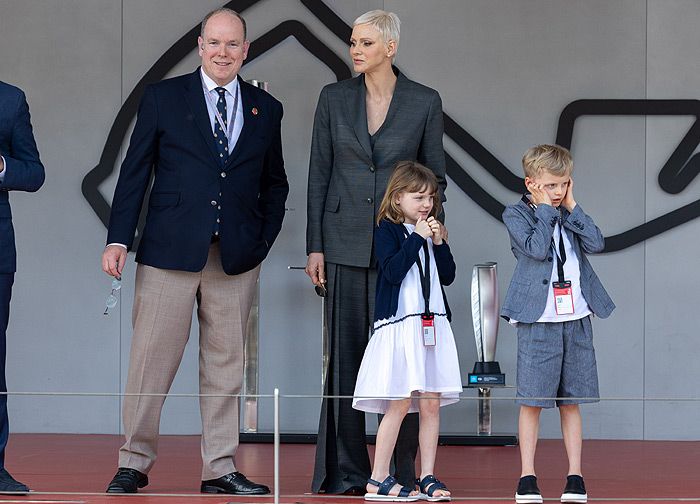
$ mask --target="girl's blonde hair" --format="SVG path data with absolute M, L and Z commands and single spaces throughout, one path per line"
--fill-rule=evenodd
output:
M 422 192 L 428 191 L 434 195 L 433 206 L 429 215 L 435 217 L 442 212 L 441 197 L 437 178 L 431 170 L 416 161 L 398 161 L 395 166 L 379 209 L 377 217 L 377 225 L 383 218 L 395 223 L 401 223 L 405 220 L 403 213 L 395 201 L 401 193 Z

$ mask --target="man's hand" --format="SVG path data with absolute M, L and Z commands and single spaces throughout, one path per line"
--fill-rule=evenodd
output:
M 4 160 L 2 156 L 0 156 L 0 173 L 2 173 L 3 172 L 5 168 L 4 164 Z
M 325 286 L 326 281 L 325 270 L 325 262 L 323 253 L 313 252 L 308 255 L 306 268 L 305 269 L 306 274 L 311 278 L 312 283 L 316 286 Z
M 527 189 L 529 190 L 532 197 L 532 201 L 535 205 L 546 204 L 552 206 L 552 202 L 550 197 L 544 188 L 544 186 L 533 181 L 527 185 Z
M 105 249 L 102 256 L 102 270 L 109 275 L 116 277 L 120 277 L 127 257 L 127 251 L 124 247 L 117 245 L 108 245 Z
M 573 195 L 573 178 L 570 178 L 568 187 L 564 198 L 561 204 L 564 208 L 570 212 L 572 212 L 576 205 Z

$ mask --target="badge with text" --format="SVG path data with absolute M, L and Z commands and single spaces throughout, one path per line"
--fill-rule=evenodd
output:
M 431 312 L 431 314 L 422 314 L 421 317 L 423 338 L 423 342 L 425 346 L 436 346 L 436 336 L 434 324 L 434 316 Z
M 563 282 L 555 282 L 553 283 L 555 307 L 557 315 L 566 315 L 574 313 L 573 295 L 570 281 L 565 281 Z

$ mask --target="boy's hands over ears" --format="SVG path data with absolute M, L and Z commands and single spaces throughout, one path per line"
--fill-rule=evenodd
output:
M 530 192 L 532 201 L 535 205 L 546 204 L 552 206 L 552 201 L 548 194 L 545 190 L 542 184 L 538 184 L 533 181 L 529 181 L 531 182 L 526 186 Z
M 576 205 L 573 195 L 573 178 L 569 178 L 569 183 L 566 194 L 561 204 L 564 208 L 570 212 L 572 212 Z

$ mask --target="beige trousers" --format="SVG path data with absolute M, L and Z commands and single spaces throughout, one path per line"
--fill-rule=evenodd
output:
M 243 274 L 231 276 L 225 274 L 221 264 L 219 244 L 213 244 L 203 271 L 197 273 L 156 268 L 141 264 L 137 265 L 133 314 L 133 332 L 126 394 L 152 393 L 163 394 L 168 392 L 179 366 L 190 333 L 193 309 L 196 301 L 199 324 L 199 394 L 239 394 L 242 387 L 246 328 L 260 266 Z M 203 463 L 202 480 L 214 479 L 236 470 L 234 460 L 239 440 L 239 401 L 237 397 L 200 397 L 202 432 L 201 448 Z M 147 474 L 155 462 L 161 413 L 165 398 L 161 396 L 127 396 L 123 404 L 123 418 L 126 441 L 119 451 L 119 467 L 132 468 Z

